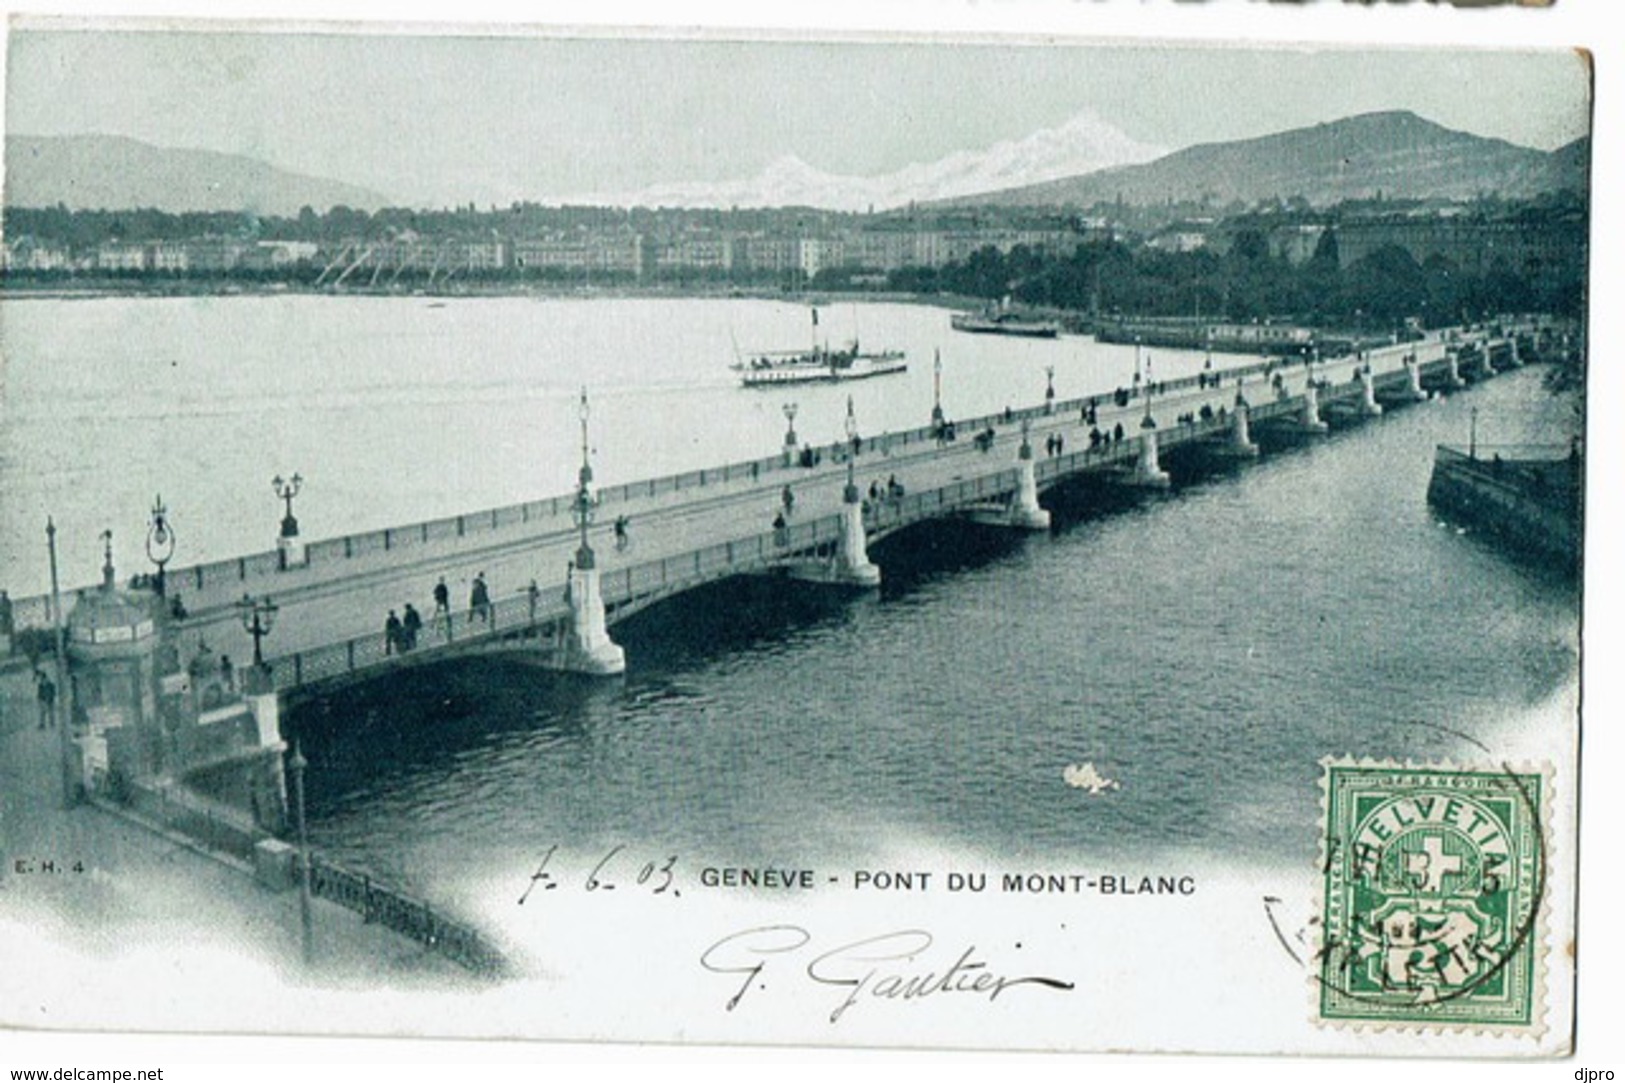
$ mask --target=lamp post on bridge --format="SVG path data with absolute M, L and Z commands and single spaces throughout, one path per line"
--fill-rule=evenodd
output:
M 1154 429 L 1156 425 L 1151 413 L 1151 403 L 1153 383 L 1151 378 L 1152 372 L 1152 360 L 1148 353 L 1144 359 L 1145 376 L 1143 389 L 1145 406 L 1144 415 L 1140 423 L 1141 429 Z
M 582 456 L 577 489 L 572 508 L 579 534 L 579 544 L 568 574 L 567 593 L 571 615 L 562 653 L 556 664 L 566 670 L 597 675 L 619 674 L 625 670 L 625 652 L 609 638 L 601 580 L 588 534 L 595 506 L 591 488 L 593 477 L 588 427 L 590 409 L 586 391 L 583 386 L 578 407 Z
M 782 410 L 787 421 L 787 430 L 784 440 L 784 466 L 790 466 L 794 464 L 798 445 L 798 438 L 794 428 L 794 421 L 799 409 L 797 403 L 793 402 L 783 403 Z
M 55 682 L 58 698 L 67 697 L 65 705 L 52 700 L 50 722 L 57 732 L 64 807 L 73 808 L 79 800 L 79 788 L 74 767 L 70 729 L 75 711 L 73 682 L 69 681 L 66 626 L 62 607 L 54 520 L 48 516 L 46 529 L 51 583 L 51 607 Z
M 1052 364 L 1045 367 L 1046 374 L 1045 411 L 1046 415 L 1052 414 L 1056 395 L 1054 383 L 1055 368 Z
M 300 879 L 300 900 L 301 940 L 303 959 L 307 966 L 314 962 L 313 929 L 311 907 L 311 865 L 306 826 L 304 787 L 304 771 L 308 765 L 296 740 L 288 765 L 293 784 Z
M 847 439 L 847 476 L 839 522 L 839 545 L 833 559 L 824 569 L 823 574 L 837 581 L 865 587 L 877 586 L 880 581 L 880 569 L 869 560 L 867 553 L 863 504 L 855 478 L 855 460 L 859 439 L 853 398 L 849 394 L 844 427 Z
M 593 518 L 594 506 L 591 493 L 593 473 L 590 463 L 590 452 L 588 426 L 590 408 L 586 391 L 583 386 L 579 400 L 578 415 L 580 424 L 582 461 L 578 473 L 578 484 L 573 510 L 579 533 L 579 544 L 575 557 L 576 567 L 586 571 L 595 568 L 595 557 L 589 541 L 589 528 Z
M 945 418 L 941 402 L 941 387 L 942 363 L 939 349 L 934 351 L 933 372 L 933 406 L 931 414 L 932 427 L 940 434 L 944 424 Z
M 165 596 L 165 566 L 174 555 L 176 538 L 172 527 L 167 518 L 167 510 L 159 494 L 154 500 L 146 542 L 146 551 L 150 561 L 158 568 L 155 577 L 155 590 L 160 599 Z
M 858 444 L 858 434 L 853 397 L 849 394 L 844 425 L 847 442 L 847 482 L 844 494 L 844 501 L 848 504 L 856 504 L 860 500 L 855 479 L 855 461 Z
M 281 523 L 281 537 L 297 537 L 299 533 L 298 522 L 293 513 L 293 499 L 301 492 L 303 481 L 302 476 L 296 472 L 286 481 L 281 475 L 275 476 L 272 481 L 273 489 L 278 499 L 284 500 L 285 513 Z
M 298 521 L 293 513 L 293 500 L 302 489 L 303 480 L 301 475 L 296 472 L 286 480 L 279 474 L 272 479 L 273 492 L 284 504 L 284 516 L 281 521 L 278 542 L 278 549 L 283 570 L 305 564 L 305 547 L 300 538 Z
M 279 607 L 268 597 L 254 598 L 247 594 L 236 604 L 243 628 L 253 639 L 253 664 L 256 671 L 263 671 L 264 663 L 262 651 L 262 640 L 271 633 Z

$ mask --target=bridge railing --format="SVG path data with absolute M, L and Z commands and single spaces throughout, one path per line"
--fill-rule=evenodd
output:
M 266 660 L 273 687 L 282 690 L 298 688 L 395 661 L 405 662 L 408 655 L 428 653 L 443 648 L 522 631 L 555 635 L 560 621 L 568 615 L 568 603 L 556 591 L 538 589 L 533 596 L 529 591 L 493 602 L 479 609 L 459 609 L 426 615 L 413 641 L 390 640 L 384 630 Z
M 489 974 L 501 973 L 507 964 L 502 954 L 474 929 L 442 914 L 426 903 L 357 874 L 318 856 L 311 855 L 311 888 L 313 894 L 360 914 L 364 924 L 378 924 L 441 952 L 472 971 Z

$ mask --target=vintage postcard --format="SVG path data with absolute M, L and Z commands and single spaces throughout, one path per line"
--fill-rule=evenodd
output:
M 620 1042 L 1533 1059 L 1566 1055 L 1576 1039 L 1579 723 L 1591 199 L 1592 58 L 1582 49 L 907 35 L 882 36 L 14 19 L 6 47 L 0 482 L 0 1028 L 29 1031 L 546 1039 Z

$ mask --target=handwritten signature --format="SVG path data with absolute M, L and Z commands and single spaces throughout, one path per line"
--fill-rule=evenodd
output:
M 925 930 L 911 929 L 874 936 L 822 952 L 805 965 L 805 976 L 815 983 L 839 990 L 843 998 L 828 1016 L 833 1025 L 862 998 L 909 1002 L 950 994 L 985 996 L 990 1003 L 1011 988 L 1027 985 L 1058 991 L 1074 990 L 1074 983 L 1042 975 L 1006 976 L 990 970 L 988 962 L 978 958 L 976 946 L 967 946 L 946 969 L 925 968 L 916 962 L 934 945 L 933 935 Z M 736 1009 L 753 987 L 766 988 L 761 978 L 771 962 L 799 953 L 812 942 L 812 934 L 798 925 L 772 925 L 747 929 L 724 937 L 706 949 L 698 961 L 708 972 L 743 976 L 726 1005 L 728 1012 Z

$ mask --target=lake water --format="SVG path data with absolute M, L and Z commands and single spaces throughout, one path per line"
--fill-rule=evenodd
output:
M 759 583 L 727 584 L 650 610 L 615 630 L 632 662 L 625 679 L 589 683 L 514 664 L 454 662 L 353 691 L 288 719 L 304 737 L 313 840 L 335 856 L 467 909 L 492 881 L 521 885 L 549 845 L 682 854 L 685 866 L 887 853 L 900 840 L 986 854 L 1266 858 L 1300 866 L 1313 860 L 1320 757 L 1341 754 L 1465 759 L 1514 730 L 1538 744 L 1542 726 L 1568 726 L 1578 667 L 1576 586 L 1440 522 L 1424 498 L 1435 443 L 1465 440 L 1473 407 L 1486 442 L 1566 442 L 1573 413 L 1528 369 L 1152 499 L 1126 500 L 1092 488 L 1066 494 L 1052 534 L 1019 537 L 923 528 L 876 547 L 887 583 L 878 596 L 854 597 Z M 21 594 L 44 585 L 43 517 L 61 525 L 67 580 L 95 577 L 97 531 L 113 526 L 123 567 L 133 567 L 152 495 L 163 492 L 188 562 L 269 547 L 280 511 L 267 482 L 274 473 L 303 472 L 300 521 L 313 538 L 567 491 L 577 462 L 574 396 L 589 386 L 598 477 L 607 484 L 766 453 L 782 439 L 784 393 L 742 390 L 726 368 L 736 349 L 791 348 L 810 340 L 805 307 L 748 300 L 271 299 L 8 301 L 0 309 L 7 417 L 0 461 L 0 583 Z M 849 392 L 866 433 L 920 425 L 930 415 L 932 350 L 943 350 L 944 400 L 955 417 L 1040 401 L 1049 365 L 1063 399 L 1128 382 L 1133 348 L 952 335 L 944 311 L 901 304 L 826 307 L 819 332 L 909 351 L 908 375 L 794 392 L 807 440 L 838 438 Z M 1065 785 L 1064 768 L 1088 762 L 1122 788 L 1095 798 Z M 1200 354 L 1155 351 L 1157 378 L 1194 372 Z

